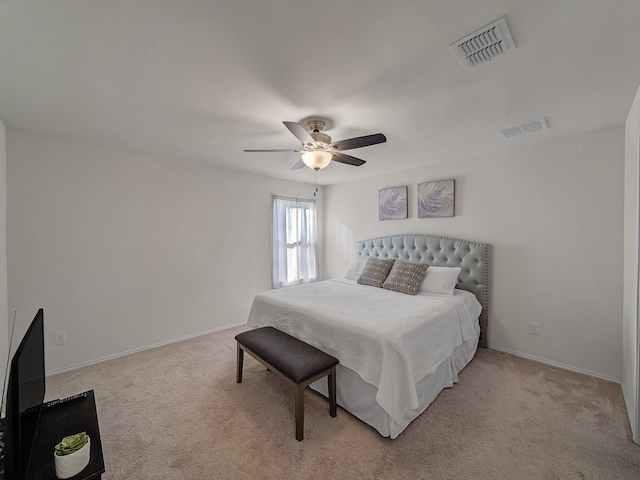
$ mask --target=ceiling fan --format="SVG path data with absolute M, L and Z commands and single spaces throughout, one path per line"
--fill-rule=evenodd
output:
M 301 153 L 301 159 L 291 169 L 296 170 L 306 166 L 317 171 L 325 167 L 332 161 L 360 167 L 366 161 L 340 152 L 386 142 L 386 137 L 381 133 L 374 134 L 332 142 L 331 137 L 322 131 L 325 125 L 323 120 L 311 120 L 307 122 L 308 130 L 298 123 L 285 121 L 284 124 L 302 144 L 302 149 L 296 150 L 243 150 L 247 152 L 290 152 Z

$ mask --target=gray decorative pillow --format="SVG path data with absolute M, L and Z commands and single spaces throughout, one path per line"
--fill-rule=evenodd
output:
M 396 259 L 380 259 L 373 257 L 368 257 L 365 264 L 364 269 L 357 281 L 358 284 L 367 285 L 378 287 L 382 287 L 382 286 L 390 271 Z
M 382 288 L 411 295 L 416 295 L 420 284 L 424 277 L 430 265 L 423 263 L 413 263 L 401 261 L 396 261 L 393 266 L 388 276 L 384 282 Z

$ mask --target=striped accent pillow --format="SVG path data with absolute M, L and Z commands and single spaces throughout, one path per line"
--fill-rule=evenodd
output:
M 416 295 L 420 284 L 424 277 L 430 265 L 423 263 L 415 263 L 400 261 L 396 261 L 393 266 L 388 276 L 384 282 L 382 288 L 411 295 Z

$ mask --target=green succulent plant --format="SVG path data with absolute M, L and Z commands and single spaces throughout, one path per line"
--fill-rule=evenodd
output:
M 60 456 L 68 455 L 77 451 L 86 445 L 89 440 L 89 436 L 85 432 L 81 432 L 74 435 L 64 437 L 60 443 L 56 445 L 55 450 L 55 455 Z

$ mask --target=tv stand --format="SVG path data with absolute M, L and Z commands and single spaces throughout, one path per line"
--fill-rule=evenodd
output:
M 43 405 L 36 441 L 28 472 L 28 478 L 47 480 L 57 480 L 53 457 L 55 445 L 61 441 L 63 437 L 86 431 L 91 440 L 89 463 L 83 471 L 68 480 L 79 480 L 100 479 L 105 469 L 95 401 L 94 391 L 90 390 L 73 396 L 48 402 Z

